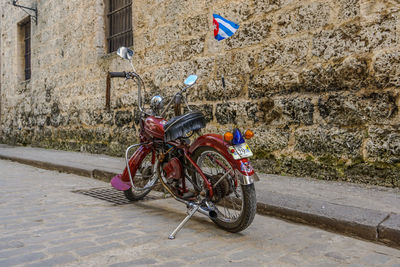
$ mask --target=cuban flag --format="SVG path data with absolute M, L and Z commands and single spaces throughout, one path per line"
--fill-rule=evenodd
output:
M 222 16 L 215 14 L 213 14 L 214 34 L 216 40 L 220 41 L 227 38 L 231 37 L 238 29 L 239 25 L 222 17 Z

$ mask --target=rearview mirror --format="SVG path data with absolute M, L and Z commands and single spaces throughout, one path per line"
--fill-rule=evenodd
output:
M 122 58 L 129 60 L 132 60 L 134 53 L 134 51 L 128 48 L 124 47 L 119 47 L 117 51 L 117 55 L 118 55 Z
M 185 85 L 189 86 L 193 85 L 196 81 L 198 77 L 196 76 L 198 75 L 192 75 L 188 76 L 184 82 Z

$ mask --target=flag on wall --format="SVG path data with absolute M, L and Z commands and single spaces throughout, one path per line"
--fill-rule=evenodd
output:
M 220 41 L 227 38 L 231 37 L 238 29 L 239 25 L 222 17 L 222 16 L 215 14 L 213 14 L 214 34 L 216 40 Z

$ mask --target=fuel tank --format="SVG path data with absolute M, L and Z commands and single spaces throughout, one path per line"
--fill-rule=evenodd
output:
M 161 118 L 159 118 L 152 116 L 150 116 L 146 118 L 144 124 L 144 131 L 147 136 L 152 139 L 154 138 L 157 139 L 164 139 L 164 130 L 163 126 L 165 125 L 167 121 Z

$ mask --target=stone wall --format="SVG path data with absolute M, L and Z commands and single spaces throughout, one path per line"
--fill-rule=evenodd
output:
M 400 121 L 398 109 L 400 104 L 400 0 L 331 0 L 327 1 L 265 0 L 238 1 L 232 0 L 173 0 L 157 1 L 133 0 L 135 67 L 144 78 L 149 94 L 160 93 L 168 99 L 188 74 L 197 73 L 200 82 L 189 91 L 189 103 L 206 112 L 209 123 L 205 132 L 222 133 L 236 125 L 243 129 L 253 128 L 257 135 L 251 142 L 256 158 L 255 164 L 260 171 L 291 175 L 310 176 L 322 179 L 342 180 L 400 187 Z M 19 78 L 17 39 L 17 24 L 25 14 L 7 4 L 2 4 L 1 45 L 1 75 L 2 89 L 1 142 L 121 155 L 124 147 L 135 140 L 137 131 L 136 92 L 128 83 L 113 80 L 111 92 L 111 110 L 105 109 L 106 72 L 130 69 L 129 65 L 112 54 L 105 54 L 104 4 L 101 0 L 81 1 L 38 1 L 39 21 L 37 26 L 32 23 L 32 79 L 25 83 Z M 212 13 L 218 13 L 240 24 L 240 29 L 232 38 L 218 43 L 213 38 Z M 223 73 L 228 87 L 223 91 L 220 80 Z

